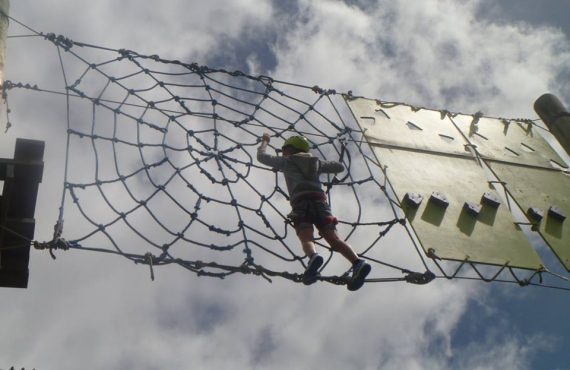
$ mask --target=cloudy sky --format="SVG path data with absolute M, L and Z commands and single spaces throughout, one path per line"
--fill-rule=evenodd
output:
M 566 308 L 570 302 L 569 293 L 546 289 L 438 280 L 426 286 L 373 283 L 354 293 L 328 283 L 307 287 L 277 278 L 270 284 L 261 278 L 239 275 L 223 280 L 201 277 L 175 266 L 157 268 L 155 281 L 150 280 L 149 269 L 118 257 L 78 251 L 60 252 L 55 262 L 45 253 L 32 251 L 28 290 L 3 289 L 0 313 L 0 370 L 11 366 L 41 369 L 294 369 L 568 369 L 570 340 Z M 548 91 L 570 104 L 570 27 L 567 22 L 570 6 L 567 1 L 502 0 L 343 1 L 198 1 L 164 0 L 160 2 L 58 0 L 48 3 L 29 0 L 12 0 L 10 15 L 39 32 L 62 34 L 74 40 L 118 49 L 125 48 L 166 58 L 271 76 L 279 80 L 349 91 L 358 95 L 471 114 L 480 110 L 489 116 L 537 118 L 531 106 L 538 97 Z M 11 157 L 16 136 L 46 140 L 46 169 L 38 200 L 36 239 L 49 239 L 58 212 L 66 138 L 61 101 L 14 94 L 11 118 L 14 126 L 1 138 L 0 157 Z M 61 71 L 53 47 L 45 55 L 13 38 L 9 43 L 6 79 L 48 86 Z M 10 34 L 22 34 L 26 31 L 12 24 Z M 66 222 L 66 231 L 72 234 L 73 220 Z M 290 269 L 299 271 L 301 266 L 295 263 Z

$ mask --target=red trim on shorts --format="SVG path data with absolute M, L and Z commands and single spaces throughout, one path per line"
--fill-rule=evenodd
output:
M 332 225 L 336 225 L 338 224 L 338 220 L 336 217 L 332 216 L 327 216 L 323 221 L 321 226 Z

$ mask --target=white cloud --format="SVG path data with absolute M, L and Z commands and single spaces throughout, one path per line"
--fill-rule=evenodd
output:
M 470 345 L 463 351 L 456 354 L 457 362 L 457 368 L 462 369 L 474 369 L 478 370 L 491 369 L 529 369 L 533 368 L 530 361 L 537 352 L 544 351 L 549 351 L 556 346 L 557 341 L 551 337 L 540 335 L 534 335 L 525 337 L 513 335 L 506 335 L 503 333 L 493 333 L 482 342 Z
M 264 28 L 271 19 L 273 9 L 269 0 L 258 1 L 242 0 L 228 2 L 216 0 L 207 2 L 196 0 L 191 1 L 175 0 L 156 2 L 143 2 L 132 0 L 117 2 L 102 1 L 98 2 L 59 0 L 56 5 L 43 8 L 32 2 L 13 2 L 11 12 L 27 23 L 42 31 L 65 35 L 74 40 L 117 48 L 126 48 L 146 54 L 157 54 L 170 59 L 190 59 L 199 58 L 216 47 L 225 38 L 233 39 L 241 37 L 242 33 Z
M 345 91 L 351 89 L 357 94 L 387 100 L 402 101 L 438 109 L 443 108 L 471 113 L 482 109 L 490 115 L 519 115 L 533 117 L 532 102 L 550 88 L 561 89 L 553 79 L 564 67 L 564 61 L 570 59 L 567 39 L 562 32 L 547 28 L 532 29 L 520 25 L 496 24 L 476 17 L 478 1 L 462 1 L 424 1 L 412 6 L 406 2 L 380 1 L 362 8 L 350 7 L 338 2 L 302 2 L 302 12 L 308 16 L 300 19 L 293 31 L 286 34 L 277 50 L 280 63 L 275 73 L 300 82 L 307 81 L 330 85 Z

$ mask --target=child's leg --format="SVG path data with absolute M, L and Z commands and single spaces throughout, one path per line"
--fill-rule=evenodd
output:
M 348 260 L 353 263 L 359 260 L 358 256 L 347 243 L 340 239 L 336 231 L 337 218 L 332 215 L 330 207 L 326 201 L 314 202 L 315 209 L 317 213 L 317 224 L 321 235 L 331 247 L 335 251 L 340 253 Z
M 353 263 L 359 259 L 359 257 L 346 242 L 339 238 L 338 234 L 334 228 L 330 229 L 325 229 L 321 231 L 322 238 L 323 237 L 334 251 L 341 253 L 346 259 Z
M 316 255 L 316 251 L 315 244 L 313 240 L 313 225 L 308 225 L 300 230 L 299 229 L 297 234 L 302 244 L 303 249 L 305 253 L 309 258 L 306 269 L 303 275 L 302 280 L 303 284 L 307 285 L 311 285 L 317 281 L 319 274 L 319 269 L 322 265 L 324 261 L 323 257 L 317 254 Z
M 297 235 L 301 242 L 303 250 L 306 256 L 311 256 L 316 253 L 316 249 L 314 241 L 313 228 L 311 224 L 309 227 L 305 227 L 298 231 Z

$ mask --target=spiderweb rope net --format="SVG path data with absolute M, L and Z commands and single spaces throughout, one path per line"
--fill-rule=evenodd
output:
M 262 133 L 267 132 L 272 136 L 271 146 L 278 151 L 284 137 L 299 133 L 309 138 L 312 152 L 321 158 L 343 162 L 348 170 L 337 177 L 323 178 L 329 200 L 339 220 L 339 234 L 353 246 L 357 252 L 372 262 L 383 263 L 398 274 L 375 280 L 403 280 L 410 270 L 395 263 L 381 262 L 376 250 L 390 230 L 403 224 L 386 192 L 385 182 L 354 121 L 345 122 L 338 106 L 342 99 L 335 91 L 278 81 L 266 76 L 254 76 L 140 54 L 129 50 L 116 50 L 74 42 L 61 36 L 37 34 L 44 40 L 52 43 L 57 50 L 64 86 L 62 97 L 66 102 L 67 139 L 65 179 L 55 241 L 48 245 L 37 243 L 37 247 L 82 249 L 117 254 L 136 262 L 153 266 L 177 264 L 200 275 L 223 277 L 237 272 L 283 277 L 299 282 L 306 261 L 287 215 L 290 211 L 283 176 L 257 162 L 255 157 Z M 331 250 L 322 280 L 340 284 L 344 282 L 349 264 L 339 257 L 333 259 Z M 22 89 L 53 93 L 58 90 L 7 81 L 4 90 Z M 329 246 L 317 240 L 325 254 Z M 421 255 L 416 255 L 419 267 L 423 264 Z M 363 192 L 373 195 L 363 200 Z
M 59 249 L 85 250 L 119 255 L 136 263 L 150 266 L 153 279 L 155 266 L 175 264 L 202 276 L 224 277 L 237 273 L 260 275 L 267 279 L 276 276 L 299 282 L 306 263 L 292 225 L 287 218 L 290 208 L 282 175 L 258 163 L 255 158 L 261 135 L 267 131 L 271 136 L 270 151 L 278 152 L 285 137 L 300 133 L 310 140 L 313 153 L 323 159 L 341 161 L 347 170 L 336 177 L 322 178 L 333 212 L 339 220 L 338 234 L 353 246 L 356 252 L 376 266 L 367 282 L 406 281 L 423 285 L 435 277 L 392 196 L 381 166 L 364 140 L 363 135 L 336 91 L 281 81 L 265 76 L 256 76 L 147 55 L 124 49 L 117 50 L 73 41 L 62 36 L 40 33 L 26 27 L 31 33 L 20 38 L 29 37 L 55 47 L 64 86 L 49 88 L 23 82 L 6 82 L 3 87 L 5 100 L 16 91 L 44 93 L 60 96 L 64 104 L 67 129 L 65 170 L 60 209 L 53 240 L 45 243 L 35 242 L 36 248 Z M 345 284 L 349 273 L 347 261 L 333 253 L 326 244 L 317 239 L 320 251 L 328 256 L 320 280 L 336 284 Z M 510 282 L 522 282 L 511 270 Z M 501 280 L 498 273 L 489 280 Z

